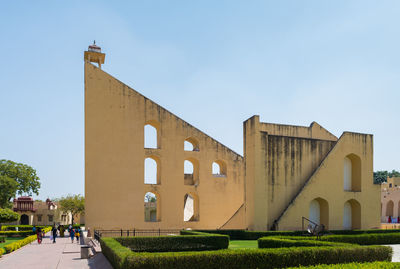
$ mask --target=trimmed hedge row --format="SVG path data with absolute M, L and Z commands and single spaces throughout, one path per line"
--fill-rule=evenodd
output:
M 298 267 L 292 267 L 288 269 L 291 269 L 299 268 L 306 269 L 317 269 L 315 268 L 322 269 L 361 269 L 366 268 L 389 269 L 400 268 L 400 264 L 398 263 L 386 262 L 373 262 L 369 263 L 349 263 L 345 264 L 327 265 L 322 265 L 312 266 L 302 267 L 304 266 Z
M 319 241 L 324 241 L 335 242 L 355 244 L 362 245 L 371 245 L 394 244 L 400 244 L 400 233 L 383 233 L 379 234 L 370 234 L 348 235 L 326 235 L 319 238 Z M 316 239 L 316 237 L 304 236 L 280 236 L 275 238 L 295 240 L 305 240 Z
M 0 243 L 4 243 L 6 239 L 6 237 L 4 236 L 0 236 Z
M 15 242 L 9 244 L 4 246 L 6 253 L 9 253 L 14 251 L 36 240 L 37 238 L 37 236 L 36 235 L 32 235 L 25 238 Z M 51 227 L 44 228 L 43 232 L 49 232 L 51 229 Z
M 265 237 L 258 239 L 258 247 L 261 248 L 275 248 L 296 247 L 306 247 L 331 246 L 352 246 L 351 244 L 343 243 L 331 242 L 315 240 L 295 240 L 286 238 L 272 237 Z
M 231 240 L 256 240 L 262 237 L 271 236 L 304 236 L 309 234 L 304 231 L 258 231 L 236 230 L 196 230 L 196 231 L 215 234 L 220 234 L 229 235 Z M 365 234 L 398 233 L 400 234 L 400 229 L 375 229 L 371 230 L 332 230 L 328 231 L 329 234 L 340 235 L 352 235 Z
M 233 240 L 256 240 L 262 237 L 269 236 L 298 236 L 305 235 L 305 231 L 257 231 L 237 230 L 197 230 L 195 231 L 214 234 L 218 234 L 229 235 L 230 239 Z
M 148 237 L 119 237 L 115 238 L 119 243 L 135 252 L 163 252 L 186 251 L 197 251 L 210 250 L 227 249 L 229 245 L 229 236 L 212 234 L 197 233 L 196 235 L 170 236 Z
M 392 253 L 392 248 L 384 246 L 351 246 L 329 247 L 303 247 L 271 249 L 235 250 L 221 250 L 194 252 L 175 252 L 153 253 L 143 253 L 133 252 L 128 248 L 123 246 L 114 238 L 101 238 L 100 243 L 102 248 L 102 252 L 108 259 L 115 269 L 126 268 L 172 268 L 176 269 L 185 268 L 205 268 L 209 269 L 216 268 L 284 268 L 292 266 L 357 262 L 390 261 Z
M 17 226 L 18 227 L 18 231 L 32 231 L 33 225 L 4 225 L 1 227 L 1 231 L 16 231 Z M 44 228 L 49 226 L 41 226 L 39 225 L 34 227 L 38 228 L 40 228 L 39 227 L 43 229 Z
M 371 245 L 394 244 L 400 244 L 400 233 L 382 233 L 380 234 L 370 234 L 348 235 L 331 235 L 323 236 L 319 239 L 323 241 L 338 242 L 349 243 L 363 245 Z
M 0 231 L 0 236 L 15 237 L 23 237 L 35 234 L 31 231 Z

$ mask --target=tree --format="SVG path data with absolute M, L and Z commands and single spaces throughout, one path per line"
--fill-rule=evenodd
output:
M 72 225 L 74 221 L 74 217 L 79 214 L 84 213 L 85 209 L 84 203 L 85 203 L 84 197 L 79 194 L 77 195 L 69 195 L 65 197 L 61 197 L 60 199 L 57 199 L 58 202 L 62 211 L 71 213 L 72 215 Z
M 13 179 L 5 175 L 0 175 L 0 208 L 10 208 L 12 204 L 11 204 L 10 200 L 14 197 L 17 190 L 18 186 L 17 182 Z
M 19 214 L 15 212 L 10 209 L 1 209 L 0 207 L 0 223 L 5 223 L 9 222 L 18 221 L 20 217 L 20 215 Z M 1 229 L 1 224 L 0 227 Z
M 396 177 L 400 177 L 400 172 L 395 170 L 390 171 L 392 172 L 384 171 L 378 171 L 373 173 L 374 181 L 375 184 L 382 184 L 383 182 L 387 182 L 387 178 Z
M 373 173 L 374 181 L 375 184 L 382 184 L 382 183 L 387 181 L 388 173 L 387 171 L 378 171 Z
M 17 193 L 21 196 L 24 192 L 29 195 L 35 194 L 38 195 L 40 186 L 40 180 L 36 173 L 36 170 L 30 166 L 25 164 L 13 162 L 14 161 L 4 160 L 0 160 L 0 176 L 6 176 L 14 180 L 17 184 L 17 189 L 13 196 Z

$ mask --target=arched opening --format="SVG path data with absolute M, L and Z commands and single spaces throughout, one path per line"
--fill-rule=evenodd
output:
M 184 150 L 187 151 L 199 151 L 199 144 L 197 140 L 198 139 L 192 138 L 194 137 L 190 137 L 186 139 L 185 138 L 184 145 Z
M 147 192 L 144 197 L 144 218 L 146 222 L 155 222 L 160 221 L 160 214 L 158 209 L 159 207 L 159 202 L 158 195 L 152 192 Z
M 20 224 L 23 225 L 29 225 L 29 216 L 25 214 L 23 214 L 22 216 L 21 214 L 20 220 Z
M 199 174 L 199 162 L 195 159 L 193 158 L 189 158 L 184 161 L 184 184 L 187 185 L 196 185 L 198 184 Z
M 212 173 L 214 177 L 226 177 L 226 165 L 224 161 L 220 160 L 217 160 L 213 162 L 212 167 Z
M 346 191 L 352 191 L 356 192 L 361 191 L 361 160 L 357 155 L 353 154 L 349 154 L 344 158 L 343 169 L 343 183 L 344 181 L 343 189 Z
M 198 211 L 199 204 L 197 195 L 190 193 L 191 194 L 186 194 L 184 197 L 184 220 L 185 222 L 192 221 L 198 221 L 199 216 Z
M 155 156 L 150 156 L 145 159 L 145 166 L 144 173 L 145 171 L 144 179 L 144 183 L 147 184 L 160 184 L 160 171 L 159 158 Z
M 159 127 L 159 126 L 158 122 L 154 121 L 148 121 L 144 127 L 144 148 L 151 148 L 155 149 L 160 148 L 160 141 L 158 133 Z
M 328 202 L 324 199 L 320 198 L 316 198 L 310 202 L 309 209 L 309 219 L 313 222 L 319 225 L 319 224 L 323 224 L 327 230 L 329 226 L 329 207 Z
M 343 215 L 343 228 L 348 230 L 353 229 L 361 229 L 361 207 L 358 201 L 351 199 L 344 204 Z
M 386 216 L 388 217 L 390 217 L 388 216 L 393 217 L 393 213 L 394 203 L 392 200 L 390 200 L 387 202 L 386 209 Z

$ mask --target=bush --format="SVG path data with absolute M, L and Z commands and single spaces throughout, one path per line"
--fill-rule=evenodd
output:
M 18 227 L 18 231 L 32 231 L 33 225 L 4 225 L 1 227 L 1 231 L 16 231 L 17 226 Z M 48 227 L 50 226 L 38 226 L 40 225 L 34 227 L 39 228 L 43 228 Z
M 349 243 L 363 245 L 371 245 L 394 244 L 400 244 L 400 233 L 385 233 L 375 234 L 365 233 L 367 234 L 351 235 L 334 235 L 322 236 L 320 240 L 324 241 L 337 242 Z
M 391 269 L 398 268 L 400 267 L 399 263 L 385 262 L 372 262 L 370 263 L 354 263 L 330 265 L 322 265 L 312 266 L 302 267 L 304 266 L 298 267 L 292 267 L 292 269 L 296 268 L 309 269 L 317 269 L 315 268 L 322 269 L 365 269 L 369 268 L 386 269 Z
M 216 234 L 220 234 L 229 235 L 231 240 L 256 240 L 262 237 L 271 236 L 309 236 L 308 232 L 302 231 L 258 231 L 236 230 L 196 230 L 196 231 L 209 233 Z M 388 230 L 378 229 L 374 229 L 370 230 L 331 230 L 326 232 L 326 234 L 343 235 L 371 234 L 392 233 L 400 233 L 400 229 L 392 229 Z
M 229 244 L 229 237 L 225 235 L 207 234 L 203 233 L 199 233 L 196 235 L 168 236 L 150 237 L 120 237 L 114 238 L 122 245 L 136 252 L 162 252 L 185 251 L 192 251 L 213 250 L 224 249 L 228 248 Z
M 257 231 L 235 230 L 197 230 L 195 231 L 214 234 L 218 234 L 229 235 L 231 240 L 256 240 L 262 237 L 269 236 L 299 236 L 307 234 L 303 231 Z
M 325 246 L 352 246 L 349 244 L 343 243 L 331 242 L 315 240 L 295 240 L 286 238 L 272 237 L 265 237 L 258 239 L 258 247 L 261 248 L 275 248 L 296 247 L 301 247 L 306 246 L 310 247 Z
M 0 248 L 0 257 L 1 257 L 3 253 L 4 255 L 5 250 L 2 248 Z
M 103 253 L 111 263 L 115 269 L 124 268 L 189 268 L 193 269 L 200 268 L 205 268 L 209 269 L 216 268 L 283 268 L 291 266 L 340 263 L 357 262 L 386 261 L 391 261 L 392 250 L 390 247 L 382 246 L 351 246 L 329 247 L 302 247 L 271 249 L 237 250 L 221 250 L 194 252 L 175 252 L 153 253 L 143 253 L 133 252 L 119 243 L 115 238 L 101 238 L 100 241 Z
M 16 242 L 14 242 L 4 246 L 6 253 L 9 253 L 14 251 L 36 240 L 38 236 L 34 235 L 30 235 L 32 236 L 29 236 Z M 44 228 L 43 232 L 49 232 L 51 229 L 51 227 Z
M 0 243 L 4 243 L 6 239 L 6 237 L 2 236 L 0 236 Z
M 0 231 L 0 236 L 15 237 L 25 237 L 31 235 L 35 234 L 31 231 Z

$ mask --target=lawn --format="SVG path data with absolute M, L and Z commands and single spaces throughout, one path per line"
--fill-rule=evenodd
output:
M 6 241 L 4 243 L 0 243 L 0 248 L 4 247 L 4 246 L 13 242 L 18 241 L 26 237 L 6 237 Z
M 231 240 L 229 243 L 229 249 L 247 249 L 258 248 L 258 245 L 257 240 Z

